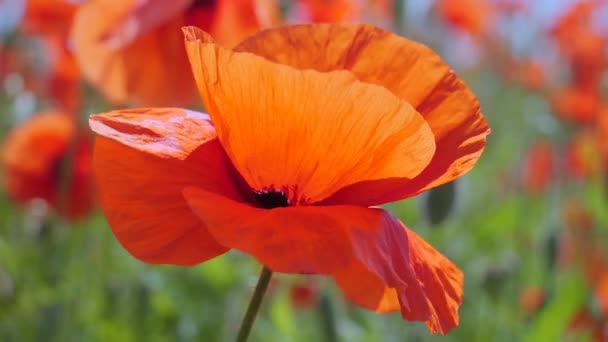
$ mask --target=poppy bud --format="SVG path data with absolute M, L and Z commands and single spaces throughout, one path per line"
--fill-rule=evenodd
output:
M 505 267 L 501 266 L 493 266 L 486 269 L 482 277 L 482 286 L 486 292 L 494 298 L 496 298 L 502 290 L 505 282 L 511 273 L 510 270 Z
M 454 210 L 457 194 L 457 187 L 456 182 L 451 182 L 439 187 L 434 188 L 429 191 L 427 196 L 421 197 L 423 201 L 425 215 L 430 223 L 434 226 L 441 224 L 447 219 Z
M 557 233 L 551 233 L 547 238 L 544 244 L 545 253 L 547 265 L 548 269 L 552 270 L 555 267 L 557 259 L 557 255 L 559 238 Z
M 290 289 L 290 298 L 292 303 L 295 308 L 300 309 L 309 309 L 316 304 L 319 300 L 319 293 L 318 288 L 316 283 L 308 279 L 306 280 L 297 282 L 292 285 Z
M 530 286 L 523 290 L 520 296 L 520 305 L 522 309 L 526 312 L 528 316 L 532 316 L 538 312 L 546 302 L 546 293 L 542 287 Z

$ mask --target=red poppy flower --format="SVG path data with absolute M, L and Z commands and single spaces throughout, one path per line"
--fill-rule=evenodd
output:
M 591 211 L 590 211 L 575 200 L 568 200 L 563 205 L 562 211 L 563 219 L 566 229 L 562 234 L 560 239 L 558 259 L 560 266 L 564 268 L 573 266 L 578 261 L 583 260 L 588 274 L 592 274 L 597 273 L 599 265 L 602 265 L 599 260 L 594 242 L 594 229 L 596 220 Z
M 291 26 L 262 31 L 231 50 L 216 45 L 207 33 L 192 27 L 185 28 L 186 46 L 198 88 L 210 115 L 174 108 L 115 111 L 90 117 L 90 126 L 97 134 L 94 166 L 105 214 L 117 238 L 132 255 L 148 263 L 197 264 L 234 248 L 250 254 L 275 272 L 321 274 L 333 276 L 348 298 L 363 307 L 380 312 L 400 310 L 404 319 L 425 321 L 432 332 L 446 333 L 459 323 L 457 311 L 462 299 L 462 273 L 456 266 L 384 209 L 368 207 L 404 198 L 457 178 L 471 169 L 481 154 L 489 129 L 474 95 L 442 60 L 428 48 L 370 25 L 330 24 Z
M 367 1 L 345 0 L 300 0 L 295 7 L 296 11 L 295 16 L 297 20 L 305 22 L 322 23 L 331 23 L 360 21 L 364 18 L 388 22 L 393 19 L 392 14 L 394 7 L 393 0 L 371 0 Z
M 296 282 L 291 285 L 289 293 L 292 305 L 297 309 L 309 309 L 319 301 L 319 286 L 316 281 L 312 280 L 310 277 L 305 280 L 301 280 Z
M 608 319 L 608 271 L 606 268 L 600 276 L 595 286 L 595 294 L 598 305 L 603 316 Z
M 592 315 L 589 309 L 585 308 L 581 308 L 574 316 L 570 322 L 567 329 L 566 334 L 568 337 L 575 338 L 578 336 L 584 336 L 591 337 L 591 341 L 598 342 L 604 342 L 608 337 L 608 333 L 606 329 L 605 324 Z
M 7 193 L 17 202 L 24 203 L 36 198 L 44 199 L 61 214 L 69 218 L 77 218 L 86 215 L 92 207 L 92 174 L 90 168 L 90 141 L 85 135 L 79 134 L 72 118 L 61 112 L 46 112 L 34 116 L 10 132 L 3 143 L 1 159 L 5 174 L 4 180 Z M 69 170 L 63 170 L 69 165 Z
M 53 102 L 54 108 L 64 111 L 74 113 L 79 109 L 81 99 L 80 90 L 80 72 L 72 54 L 69 50 L 67 37 L 78 5 L 72 1 L 62 0 L 28 0 L 24 17 L 19 28 L 27 35 L 34 35 L 41 40 L 40 51 L 36 51 L 36 56 L 44 56 L 43 63 L 47 68 L 40 69 L 40 57 L 33 61 L 27 56 L 21 56 L 21 65 L 19 70 L 26 81 L 26 85 L 39 95 L 47 97 Z
M 272 0 L 261 1 L 241 0 L 194 1 L 190 0 L 168 1 L 144 1 L 92 0 L 81 6 L 76 15 L 72 32 L 75 48 L 75 55 L 84 76 L 110 100 L 117 103 L 133 103 L 146 106 L 185 105 L 192 103 L 196 96 L 196 88 L 190 75 L 190 71 L 179 28 L 184 25 L 199 25 L 209 30 L 224 43 L 234 44 L 245 36 L 274 23 L 276 15 Z
M 608 2 L 604 0 L 589 0 L 579 2 L 571 7 L 571 8 L 566 14 L 559 18 L 551 30 L 551 34 L 558 44 L 561 51 L 571 66 L 571 71 L 573 79 L 573 84 L 578 88 L 592 89 L 597 92 L 601 86 L 602 72 L 606 67 L 608 63 L 605 51 L 608 45 L 608 41 L 605 35 L 601 34 L 592 26 L 593 20 L 593 14 L 598 12 L 602 6 L 606 6 Z
M 354 1 L 344 0 L 302 0 L 302 5 L 310 22 L 338 22 L 351 20 L 359 17 L 361 9 L 359 4 Z
M 606 169 L 608 169 L 608 107 L 608 103 L 604 103 L 604 104 L 600 106 L 600 110 L 598 112 L 598 116 L 596 126 L 595 136 L 596 140 L 596 145 L 593 145 L 598 149 L 593 151 L 599 153 L 601 157 L 596 159 L 601 159 L 601 162 L 596 163 L 604 167 Z
M 566 52 L 571 65 L 572 83 L 582 87 L 599 90 L 601 88 L 602 76 L 608 64 L 608 59 L 606 56 L 606 50 L 608 47 L 608 40 L 603 36 L 599 34 L 591 32 L 581 32 L 568 43 Z
M 73 17 L 78 6 L 71 1 L 65 0 L 27 0 L 25 13 L 20 26 L 22 30 L 29 34 L 33 34 L 56 35 L 64 37 L 68 35 Z
M 523 290 L 520 296 L 520 306 L 525 310 L 527 314 L 531 315 L 536 313 L 541 307 L 545 303 L 546 295 L 544 289 L 540 287 L 534 286 L 530 286 Z
M 600 172 L 602 165 L 602 160 L 600 152 L 601 145 L 598 144 L 597 134 L 589 130 L 581 130 L 571 137 L 566 149 L 566 168 L 570 176 L 577 178 L 584 178 L 600 174 Z
M 590 33 L 593 31 L 592 22 L 593 22 L 592 17 L 601 7 L 607 5 L 608 2 L 604 0 L 582 0 L 570 7 L 570 9 L 555 22 L 549 33 L 556 39 L 560 46 L 565 51 L 571 51 L 572 46 L 569 46 L 573 43 L 576 43 L 577 36 L 582 33 Z
M 448 24 L 462 31 L 475 35 L 480 35 L 487 32 L 493 24 L 495 9 L 489 4 L 487 0 L 439 0 L 437 3 L 437 9 L 440 17 Z
M 66 41 L 61 37 L 54 35 L 46 35 L 37 40 L 38 44 L 34 44 L 35 49 L 14 49 L 14 47 L 0 47 L 0 80 L 12 73 L 18 73 L 24 81 L 23 88 L 33 92 L 45 101 L 51 102 L 53 108 L 70 113 L 77 113 L 81 103 L 80 82 L 80 73 L 72 55 L 68 50 Z
M 515 66 L 515 70 L 513 70 L 518 81 L 528 88 L 534 90 L 540 90 L 545 84 L 545 72 L 542 65 L 536 61 L 527 61 Z
M 77 113 L 81 105 L 80 78 L 80 71 L 72 54 L 67 47 L 67 42 L 63 39 L 56 37 L 46 37 L 43 41 L 43 48 L 45 55 L 49 57 L 49 61 L 50 67 L 45 78 L 45 88 L 44 92 L 54 101 L 55 107 L 60 108 L 71 113 Z
M 541 193 L 546 191 L 554 177 L 554 172 L 555 155 L 553 147 L 549 141 L 542 140 L 534 143 L 528 150 L 524 163 L 522 179 L 523 187 L 525 190 L 533 193 Z
M 570 325 L 568 332 L 574 336 L 580 330 L 592 333 L 593 341 L 602 342 L 608 340 L 608 270 L 606 267 L 606 255 L 603 246 L 594 240 L 595 245 L 585 248 L 589 249 L 593 252 L 585 254 L 585 269 L 587 276 L 587 280 L 593 293 L 594 306 L 597 310 L 582 309 L 580 313 L 574 318 Z
M 557 91 L 551 95 L 551 106 L 556 116 L 562 119 L 581 124 L 587 124 L 594 123 L 596 118 L 597 113 L 600 102 L 599 94 L 595 91 L 591 89 L 572 86 Z
M 517 60 L 510 57 L 507 58 L 503 68 L 501 68 L 502 76 L 507 82 L 513 82 L 524 86 L 531 90 L 542 91 L 546 83 L 546 73 L 543 65 L 535 60 Z

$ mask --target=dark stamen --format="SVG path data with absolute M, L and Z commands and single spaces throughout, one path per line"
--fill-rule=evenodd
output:
M 289 206 L 289 200 L 286 193 L 282 191 L 273 189 L 268 189 L 270 190 L 266 190 L 258 191 L 254 192 L 254 196 L 256 200 L 263 208 L 270 209 L 280 207 L 285 207 Z

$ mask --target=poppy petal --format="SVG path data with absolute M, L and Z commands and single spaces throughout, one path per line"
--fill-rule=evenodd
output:
M 108 44 L 118 49 L 127 46 L 131 43 L 138 37 L 153 30 L 185 12 L 191 4 L 192 0 L 175 0 L 169 2 L 165 1 L 135 2 L 131 4 L 125 3 L 125 13 L 118 19 L 114 25 L 109 25 L 108 30 L 103 36 L 104 43 Z
M 187 49 L 197 84 L 218 133 L 218 137 L 236 168 L 255 192 L 271 188 L 286 191 L 292 204 L 314 203 L 328 197 L 343 187 L 363 181 L 396 177 L 411 179 L 424 169 L 434 154 L 434 138 L 426 122 L 411 106 L 382 87 L 357 81 L 349 71 L 322 73 L 312 70 L 300 70 L 270 62 L 260 57 L 247 53 L 236 53 L 215 44 L 209 35 L 193 27 L 184 29 Z
M 108 221 L 117 239 L 133 256 L 145 262 L 187 265 L 196 264 L 226 252 L 228 249 L 218 244 L 198 218 L 193 214 L 181 193 L 184 186 L 193 185 L 212 191 L 217 191 L 231 198 L 241 198 L 233 180 L 234 171 L 218 140 L 213 138 L 213 128 L 202 113 L 186 113 L 178 109 L 153 110 L 142 110 L 139 116 L 137 110 L 117 111 L 96 116 L 90 121 L 98 135 L 96 141 L 93 166 L 99 189 L 99 197 Z M 185 134 L 187 126 L 192 132 Z M 183 131 L 179 132 L 177 127 L 182 127 Z
M 348 299 L 360 306 L 380 313 L 384 313 L 401 310 L 397 291 L 393 288 L 388 287 L 374 274 L 365 268 L 363 264 L 359 262 L 354 262 L 349 267 L 334 274 L 335 281 Z
M 275 208 L 270 210 L 255 207 L 200 188 L 188 187 L 182 192 L 193 210 L 208 227 L 209 231 L 219 243 L 228 247 L 238 249 L 255 257 L 263 264 L 275 271 L 286 273 L 304 273 L 331 274 L 345 267 L 355 258 L 374 271 L 384 281 L 396 286 L 404 284 L 399 273 L 405 271 L 407 246 L 400 238 L 406 239 L 405 231 L 399 226 L 395 230 L 389 215 L 385 210 L 350 206 L 300 206 Z M 405 250 L 396 249 L 396 244 L 402 244 Z M 394 233 L 401 236 L 388 236 Z M 396 252 L 393 256 L 388 252 Z
M 218 242 L 226 247 L 238 249 L 255 257 L 264 265 L 277 272 L 333 274 L 350 299 L 361 306 L 380 311 L 390 311 L 401 307 L 403 317 L 408 320 L 426 321 L 431 331 L 445 333 L 459 323 L 457 311 L 462 295 L 462 274 L 457 268 L 414 233 L 406 229 L 398 220 L 382 209 L 351 206 L 302 206 L 268 209 L 256 208 L 211 192 L 191 187 L 184 189 L 184 196 L 194 211 L 208 227 L 209 231 Z M 358 280 L 363 284 L 351 284 Z
M 420 320 L 424 319 L 431 332 L 437 332 L 444 334 L 459 324 L 458 308 L 462 302 L 464 276 L 461 270 L 449 260 L 430 245 L 413 231 L 403 226 L 407 233 L 409 244 L 409 255 L 419 281 L 419 286 L 410 286 L 406 291 L 406 298 L 416 305 L 412 305 L 410 310 L 402 310 L 403 318 L 410 320 Z M 419 306 L 426 307 L 431 311 L 431 317 L 423 317 L 418 313 L 422 312 L 415 307 Z M 426 298 L 426 302 L 419 299 Z
M 371 25 L 361 24 L 325 24 L 288 26 L 265 30 L 242 42 L 235 50 L 253 53 L 274 62 L 304 70 L 311 69 L 326 72 L 347 69 L 363 82 L 381 85 L 409 103 L 421 114 L 431 127 L 436 139 L 436 152 L 432 160 L 425 170 L 412 180 L 404 179 L 382 180 L 379 185 L 374 182 L 365 182 L 351 186 L 338 193 L 329 203 L 349 203 L 369 206 L 385 203 L 411 196 L 456 179 L 470 170 L 479 158 L 485 146 L 486 136 L 491 132 L 480 110 L 478 101 L 466 85 L 437 54 L 427 47 Z
M 131 103 L 141 106 L 185 106 L 196 100 L 196 88 L 189 74 L 189 66 L 181 38 L 176 32 L 184 23 L 184 17 L 179 15 L 171 17 L 167 14 L 176 13 L 185 3 L 181 0 L 176 1 L 87 1 L 80 5 L 74 18 L 70 38 L 74 48 L 74 56 L 85 79 L 104 94 L 112 103 Z M 158 12 L 166 12 L 158 17 Z
M 277 0 L 233 0 L 231 1 L 215 1 L 216 7 L 213 20 L 194 20 L 188 21 L 188 25 L 198 26 L 206 30 L 204 25 L 207 24 L 209 31 L 217 41 L 226 46 L 232 47 L 239 43 L 242 39 L 260 30 L 279 24 L 281 15 Z
M 361 306 L 379 312 L 388 312 L 398 310 L 400 304 L 403 317 L 408 320 L 425 321 L 431 332 L 444 334 L 459 324 L 458 308 L 462 302 L 463 286 L 463 274 L 454 264 L 442 255 L 410 229 L 403 227 L 407 233 L 409 260 L 415 274 L 412 280 L 405 289 L 396 289 L 386 285 L 373 273 L 368 270 L 360 263 L 354 263 L 348 268 L 334 275 L 336 282 L 349 299 Z
M 89 122 L 91 129 L 97 134 L 117 141 L 132 148 L 164 158 L 176 158 L 182 160 L 187 158 L 193 150 L 207 142 L 216 138 L 216 132 L 207 114 L 178 108 L 143 108 L 137 109 L 117 110 L 102 114 L 90 116 Z

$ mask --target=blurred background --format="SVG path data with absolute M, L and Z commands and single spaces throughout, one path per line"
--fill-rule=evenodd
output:
M 92 139 L 87 123 L 87 115 L 130 106 L 177 106 L 203 110 L 194 89 L 179 27 L 185 24 L 200 26 L 228 47 L 260 29 L 288 23 L 317 22 L 369 22 L 430 46 L 465 80 L 478 97 L 492 129 L 485 152 L 475 168 L 464 178 L 410 199 L 388 205 L 388 209 L 460 267 L 466 275 L 460 326 L 445 336 L 431 336 L 423 323 L 404 322 L 398 314 L 381 315 L 359 309 L 345 300 L 330 278 L 276 274 L 253 330 L 252 341 L 608 341 L 608 196 L 606 192 L 608 152 L 608 1 L 540 0 L 188 0 L 170 1 L 74 0 L 0 0 L 0 299 L 0 341 L 232 341 L 252 293 L 260 267 L 252 257 L 233 252 L 194 267 L 149 266 L 131 257 L 117 242 L 97 204 L 90 166 Z

